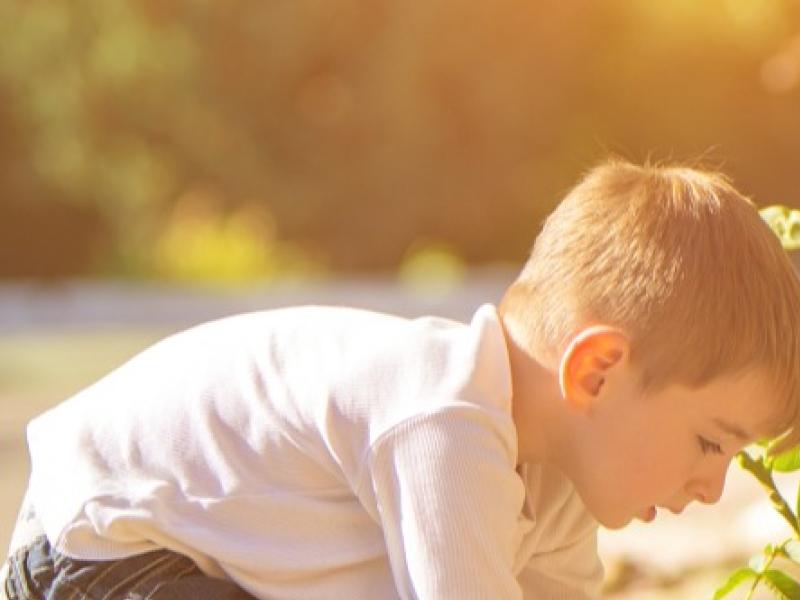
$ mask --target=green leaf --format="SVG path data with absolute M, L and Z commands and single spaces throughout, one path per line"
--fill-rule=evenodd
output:
M 796 494 L 795 505 L 795 514 L 800 514 L 800 484 L 798 484 L 798 489 Z
M 720 600 L 726 596 L 744 582 L 757 576 L 757 573 L 752 569 L 748 567 L 743 567 L 734 572 L 723 585 L 716 590 L 712 600 Z
M 776 205 L 763 208 L 759 212 L 762 218 L 778 236 L 784 248 L 789 251 L 800 249 L 800 210 L 790 208 Z
M 800 565 L 800 541 L 796 540 L 790 540 L 782 545 L 782 550 L 781 554 L 785 557 L 794 562 Z
M 759 554 L 751 557 L 748 562 L 748 566 L 753 570 L 757 572 L 762 572 L 766 563 L 768 559 L 764 554 Z
M 779 597 L 786 600 L 800 600 L 800 584 L 790 577 L 781 571 L 773 569 L 769 569 L 763 573 L 764 580 L 767 586 L 780 595 Z
M 780 454 L 773 458 L 771 464 L 773 470 L 780 472 L 792 472 L 800 469 L 800 448 L 794 448 L 781 454 Z

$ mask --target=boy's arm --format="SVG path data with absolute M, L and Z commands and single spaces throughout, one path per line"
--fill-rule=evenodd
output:
M 465 406 L 420 416 L 395 426 L 373 444 L 369 460 L 369 476 L 362 484 L 371 484 L 380 516 L 396 587 L 401 598 L 426 600 L 477 599 L 491 598 L 520 600 L 522 592 L 511 568 L 519 540 L 517 521 L 524 495 L 524 487 L 515 472 L 516 453 L 514 431 L 507 416 Z

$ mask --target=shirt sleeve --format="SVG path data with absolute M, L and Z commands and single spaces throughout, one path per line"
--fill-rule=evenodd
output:
M 513 572 L 513 559 L 518 541 L 517 522 L 524 496 L 524 486 L 515 472 L 516 436 L 508 415 L 498 415 L 473 407 L 464 406 L 419 416 L 396 425 L 377 440 L 371 448 L 368 467 L 398 594 L 403 599 L 437 600 L 496 598 L 514 600 L 522 599 L 522 592 Z
M 597 553 L 596 527 L 590 527 L 577 539 L 565 545 L 534 556 L 518 576 L 525 600 L 595 600 L 599 598 L 604 572 L 601 562 Z

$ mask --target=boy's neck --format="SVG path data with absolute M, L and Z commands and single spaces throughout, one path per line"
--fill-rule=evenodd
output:
M 518 446 L 518 464 L 551 462 L 552 454 L 560 430 L 558 414 L 562 402 L 557 372 L 539 362 L 520 344 L 509 334 L 508 329 L 504 328 L 512 381 L 512 416 L 517 430 Z

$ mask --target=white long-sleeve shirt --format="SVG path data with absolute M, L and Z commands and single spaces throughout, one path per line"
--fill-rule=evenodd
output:
M 511 414 L 511 379 L 505 343 L 496 310 L 488 304 L 477 311 L 469 325 L 433 318 L 410 320 L 344 308 L 304 307 L 239 315 L 199 326 L 160 342 L 82 392 L 32 421 L 27 432 L 33 468 L 29 495 L 48 538 L 60 552 L 80 559 L 112 559 L 163 547 L 191 556 L 208 575 L 230 578 L 257 597 L 267 599 L 500 599 L 575 600 L 593 597 L 603 575 L 594 544 L 596 528 L 567 479 L 545 466 L 517 465 L 517 437 Z

